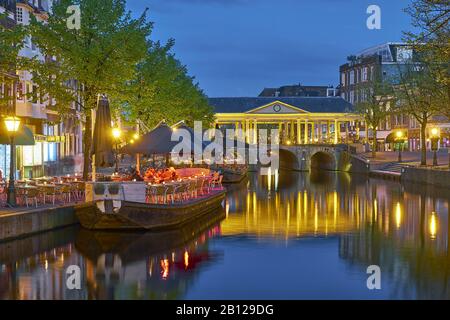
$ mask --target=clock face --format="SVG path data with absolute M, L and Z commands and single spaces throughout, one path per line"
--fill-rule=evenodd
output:
M 279 105 L 275 105 L 274 104 L 273 109 L 275 112 L 280 112 L 281 110 L 281 106 Z

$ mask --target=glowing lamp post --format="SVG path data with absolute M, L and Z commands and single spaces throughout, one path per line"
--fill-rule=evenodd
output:
M 7 202 L 8 206 L 12 207 L 16 206 L 15 180 L 15 169 L 16 165 L 15 162 L 16 158 L 15 151 L 16 148 L 15 143 L 15 137 L 20 126 L 20 118 L 14 117 L 6 117 L 4 121 L 6 128 L 10 136 L 10 176 L 7 197 Z
M 404 135 L 402 131 L 397 131 L 395 135 L 395 141 L 397 142 L 398 152 L 398 162 L 402 162 L 402 146 L 404 142 Z
M 119 160 L 118 156 L 119 150 L 119 144 L 122 133 L 120 129 L 118 128 L 113 128 L 112 133 L 113 137 L 115 140 L 116 151 L 115 154 L 115 172 L 118 173 L 119 171 Z
M 440 133 L 438 128 L 432 128 L 431 131 L 431 139 L 430 137 L 431 143 L 431 149 L 433 152 L 433 166 L 437 166 L 438 164 L 437 156 L 438 144 L 440 137 Z

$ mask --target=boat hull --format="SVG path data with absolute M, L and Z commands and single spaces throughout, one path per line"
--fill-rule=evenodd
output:
M 118 231 L 88 230 L 84 228 L 80 229 L 76 237 L 75 246 L 82 254 L 96 264 L 98 258 L 105 254 L 115 254 L 119 255 L 125 265 L 126 264 L 141 260 L 151 256 L 172 252 L 183 248 L 196 239 L 209 229 L 219 225 L 226 215 L 224 209 L 217 212 L 211 212 L 180 228 L 159 232 L 154 232 L 140 231 L 136 232 Z
M 100 211 L 97 207 L 95 203 L 86 203 L 75 207 L 75 211 L 80 223 L 84 228 L 92 230 L 148 230 L 161 231 L 174 229 L 184 225 L 210 212 L 216 211 L 222 207 L 222 203 L 225 197 L 225 190 L 215 192 L 209 196 L 182 204 L 151 204 L 123 201 L 121 207 L 117 213 L 113 213 L 107 214 Z
M 247 176 L 247 172 L 242 173 L 228 172 L 224 172 L 223 174 L 223 178 L 222 183 L 228 184 L 239 183 L 243 181 Z

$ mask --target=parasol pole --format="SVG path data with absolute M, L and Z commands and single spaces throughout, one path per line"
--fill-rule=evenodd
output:
M 138 152 L 136 155 L 136 171 L 139 175 L 140 173 L 140 155 Z M 139 122 L 137 122 L 136 127 L 136 131 L 139 136 L 140 131 Z
M 95 121 L 96 119 L 96 112 L 95 112 L 98 107 L 99 102 L 100 98 L 100 94 L 98 94 L 97 99 L 97 107 L 93 109 L 91 109 L 91 113 L 92 125 L 91 123 L 92 131 L 92 144 L 94 140 Z M 95 163 L 96 157 L 95 153 L 93 153 L 92 158 L 92 179 L 91 179 L 94 183 L 96 180 L 96 165 Z

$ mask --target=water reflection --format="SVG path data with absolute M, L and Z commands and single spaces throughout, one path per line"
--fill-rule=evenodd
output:
M 287 172 L 274 172 L 272 176 L 252 175 L 245 184 L 232 186 L 226 200 L 224 212 L 206 217 L 197 223 L 176 232 L 161 234 L 146 234 L 93 232 L 74 228 L 49 233 L 17 241 L 0 244 L 0 299 L 171 299 L 194 298 L 383 298 L 450 298 L 449 287 L 450 258 L 449 247 L 449 190 L 377 180 L 368 180 L 363 176 L 315 172 L 310 174 Z M 365 287 L 367 265 L 380 264 L 383 276 L 381 292 L 373 293 Z M 82 270 L 83 290 L 68 290 L 65 285 L 66 277 L 65 268 L 72 264 L 79 265 Z M 283 272 L 279 271 L 281 260 Z
M 208 243 L 210 239 L 220 235 L 219 221 L 223 219 L 224 212 L 207 216 L 193 224 L 176 231 L 160 233 L 122 233 L 96 232 L 81 230 L 77 235 L 75 245 L 78 250 L 86 259 L 86 280 L 90 299 L 173 299 L 182 298 L 191 283 L 202 268 L 220 258 L 220 253 L 209 251 Z

